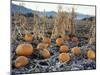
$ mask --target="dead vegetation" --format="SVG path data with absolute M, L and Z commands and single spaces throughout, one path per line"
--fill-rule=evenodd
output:
M 76 60 L 78 61 L 77 58 L 81 58 L 80 61 L 82 60 L 83 63 L 83 58 L 88 61 L 88 59 L 92 59 L 90 60 L 95 61 L 95 51 L 91 49 L 91 50 L 86 51 L 87 47 L 83 49 L 84 50 L 86 50 L 83 53 L 81 46 L 82 47 L 86 47 L 84 46 L 89 44 L 89 45 L 93 46 L 95 45 L 91 45 L 95 43 L 95 34 L 96 34 L 95 30 L 95 26 L 94 21 L 92 22 L 90 21 L 80 21 L 80 24 L 83 23 L 88 22 L 89 25 L 81 25 L 80 26 L 80 28 L 78 28 L 78 26 L 76 22 L 76 17 L 75 10 L 73 7 L 72 10 L 71 15 L 68 14 L 68 12 L 63 10 L 62 6 L 58 6 L 58 11 L 56 16 L 50 19 L 46 16 L 46 13 L 44 9 L 44 16 L 41 16 L 41 17 L 34 12 L 32 14 L 34 15 L 30 17 L 26 17 L 25 15 L 18 13 L 14 13 L 14 15 L 12 17 L 12 26 L 11 39 L 11 43 L 13 44 L 17 44 L 16 48 L 12 49 L 14 50 L 17 49 L 14 52 L 13 60 L 15 61 L 15 67 L 18 68 L 27 67 L 25 66 L 31 64 L 31 67 L 35 61 L 35 65 L 36 64 L 33 71 L 33 67 L 31 72 L 37 72 L 39 70 L 35 71 L 35 68 L 40 70 L 39 71 L 39 72 L 43 72 L 36 66 L 45 67 L 38 64 L 42 61 L 45 61 L 49 63 L 49 65 L 53 66 L 52 62 L 54 59 L 54 63 L 57 67 L 58 62 L 62 63 L 66 62 L 67 64 Z M 86 38 L 85 35 L 82 35 L 81 31 L 85 26 L 87 29 L 86 28 L 83 32 L 88 34 L 90 36 L 86 37 L 88 38 L 88 42 L 85 42 L 85 44 L 82 43 L 83 42 L 87 39 Z M 29 22 L 30 24 L 29 20 L 31 17 L 32 22 L 30 25 Z M 49 29 L 48 23 L 46 22 L 50 21 L 49 23 L 51 27 Z M 84 40 L 81 41 L 81 37 L 84 37 L 85 37 Z M 88 30 L 89 32 L 90 33 L 85 32 L 85 30 Z M 89 30 L 88 27 L 87 26 L 91 27 Z M 50 68 L 52 66 L 50 66 L 48 67 Z M 81 43 L 83 44 L 81 45 L 80 45 Z M 29 58 L 30 60 L 30 61 L 28 60 Z M 77 30 L 80 29 L 79 31 Z M 85 57 L 86 55 L 86 59 Z M 81 65 L 80 63 L 79 65 Z M 44 69 L 43 67 L 42 69 Z M 58 71 L 57 69 L 56 71 Z M 61 71 L 60 69 L 59 71 Z M 80 35 L 81 33 L 81 36 Z M 44 63 L 43 64 L 44 66 Z M 83 67 L 83 64 L 82 65 Z

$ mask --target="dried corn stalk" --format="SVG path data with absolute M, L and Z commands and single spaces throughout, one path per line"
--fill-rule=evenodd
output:
M 42 23 L 43 21 L 42 26 L 42 36 L 43 34 L 42 38 L 45 36 L 46 28 L 47 30 L 46 25 L 46 13 L 44 9 L 44 16 L 42 18 Z
M 94 44 L 96 41 L 96 34 L 95 25 L 92 25 L 90 29 L 90 31 L 91 35 L 89 40 L 89 44 Z
M 75 13 L 74 8 L 72 8 L 72 12 L 71 19 L 71 27 L 70 25 L 71 33 L 72 35 L 76 35 L 76 31 L 75 20 Z
M 67 23 L 68 22 L 67 12 L 62 10 L 62 7 L 61 6 L 58 7 L 58 13 L 55 19 L 54 27 L 52 32 L 52 35 L 51 38 L 55 38 L 59 36 L 60 36 L 65 34 L 65 31 L 68 29 L 67 27 L 68 27 L 68 23 Z M 67 22 L 66 21 L 67 21 Z
M 17 37 L 22 38 L 23 37 L 22 34 L 23 32 L 27 32 L 26 28 L 27 22 L 27 20 L 25 16 L 20 13 L 20 8 L 18 8 L 19 11 L 15 13 L 14 12 L 13 19 L 14 19 L 13 23 L 14 25 L 12 27 L 14 26 L 14 31 L 12 31 L 12 33 L 11 37 L 13 40 L 17 40 Z
M 39 20 L 37 15 L 34 13 L 33 12 L 34 17 L 34 21 L 33 28 L 34 37 L 36 40 L 39 36 L 39 25 L 38 20 Z

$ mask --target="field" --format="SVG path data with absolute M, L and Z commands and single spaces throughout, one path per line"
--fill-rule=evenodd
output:
M 27 13 L 27 14 L 21 12 L 16 9 L 14 9 L 18 12 L 13 12 L 13 10 L 11 16 L 12 21 L 11 28 L 11 68 L 12 75 L 19 74 L 27 74 L 34 73 L 51 72 L 71 71 L 82 70 L 89 70 L 96 69 L 96 24 L 95 17 L 97 16 L 91 16 L 85 17 L 81 19 L 77 19 L 77 14 L 75 11 L 74 7 L 71 8 L 71 12 L 64 11 L 61 5 L 59 5 L 57 9 L 59 11 L 55 12 L 53 11 L 50 12 L 54 15 L 46 15 L 49 14 L 45 10 L 41 12 L 37 10 L 33 10 L 31 13 Z M 20 10 L 24 9 L 24 12 L 28 10 L 24 7 L 25 6 L 15 5 L 21 9 L 18 10 Z M 14 5 L 11 7 L 15 7 Z M 83 14 L 82 17 L 84 16 Z

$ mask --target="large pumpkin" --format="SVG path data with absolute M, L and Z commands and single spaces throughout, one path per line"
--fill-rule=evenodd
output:
M 60 62 L 66 62 L 70 61 L 70 56 L 66 53 L 62 53 L 58 55 L 60 56 L 58 58 Z
M 94 51 L 90 49 L 90 50 L 87 51 L 87 55 L 88 59 L 95 59 L 95 55 L 96 56 Z
M 56 44 L 60 46 L 64 44 L 64 42 L 62 38 L 57 38 L 56 40 Z
M 76 47 L 75 47 L 71 49 L 72 53 L 75 55 L 79 55 L 81 52 L 80 48 Z
M 27 43 L 23 44 L 18 45 L 17 49 L 16 47 L 16 54 L 22 56 L 28 56 L 32 55 L 33 51 L 33 48 L 31 44 L 28 44 Z
M 61 46 L 60 47 L 59 53 L 60 52 L 67 52 L 69 50 L 68 46 L 64 45 L 63 45 Z
M 24 39 L 27 41 L 32 41 L 33 39 L 33 38 L 32 34 L 28 34 L 30 33 L 26 34 L 25 35 Z
M 24 56 L 19 56 L 15 61 L 15 67 L 18 68 L 23 67 L 29 63 L 28 58 Z

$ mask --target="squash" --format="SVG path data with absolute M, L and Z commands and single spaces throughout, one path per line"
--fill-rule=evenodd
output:
M 60 46 L 60 48 L 59 52 L 68 52 L 69 48 L 67 47 L 69 46 L 64 45 Z
M 80 48 L 76 47 L 75 47 L 71 49 L 72 53 L 75 55 L 79 55 L 81 52 Z
M 59 54 L 59 57 L 58 58 L 60 62 L 69 62 L 71 58 L 70 57 L 67 53 L 63 53 Z
M 33 38 L 32 34 L 28 34 L 30 33 L 24 35 L 26 36 L 24 37 L 25 41 L 32 41 L 33 39 Z
M 40 43 L 37 45 L 37 49 L 46 49 L 48 46 L 49 45 L 44 43 Z
M 78 42 L 79 41 L 77 37 L 72 37 L 71 41 L 72 39 L 72 42 Z
M 90 49 L 87 51 L 87 55 L 88 59 L 95 59 L 96 55 L 94 51 Z
M 51 39 L 47 37 L 44 37 L 43 39 L 43 43 L 47 44 L 51 44 Z
M 41 53 L 43 57 L 44 59 L 45 57 L 45 59 L 50 57 L 51 56 L 49 50 L 47 49 L 43 49 L 42 51 L 41 49 Z
M 16 54 L 20 56 L 28 56 L 32 55 L 33 51 L 33 48 L 31 44 L 30 44 L 24 43 L 26 44 L 21 44 L 17 46 L 16 50 Z
M 61 38 L 62 36 L 63 40 L 69 40 L 71 38 L 67 35 L 62 35 Z
M 18 59 L 15 60 L 15 67 L 18 68 L 26 66 L 29 62 L 28 58 L 24 56 L 20 56 L 16 58 Z
M 64 44 L 64 42 L 62 38 L 57 38 L 56 40 L 56 44 L 60 46 Z

